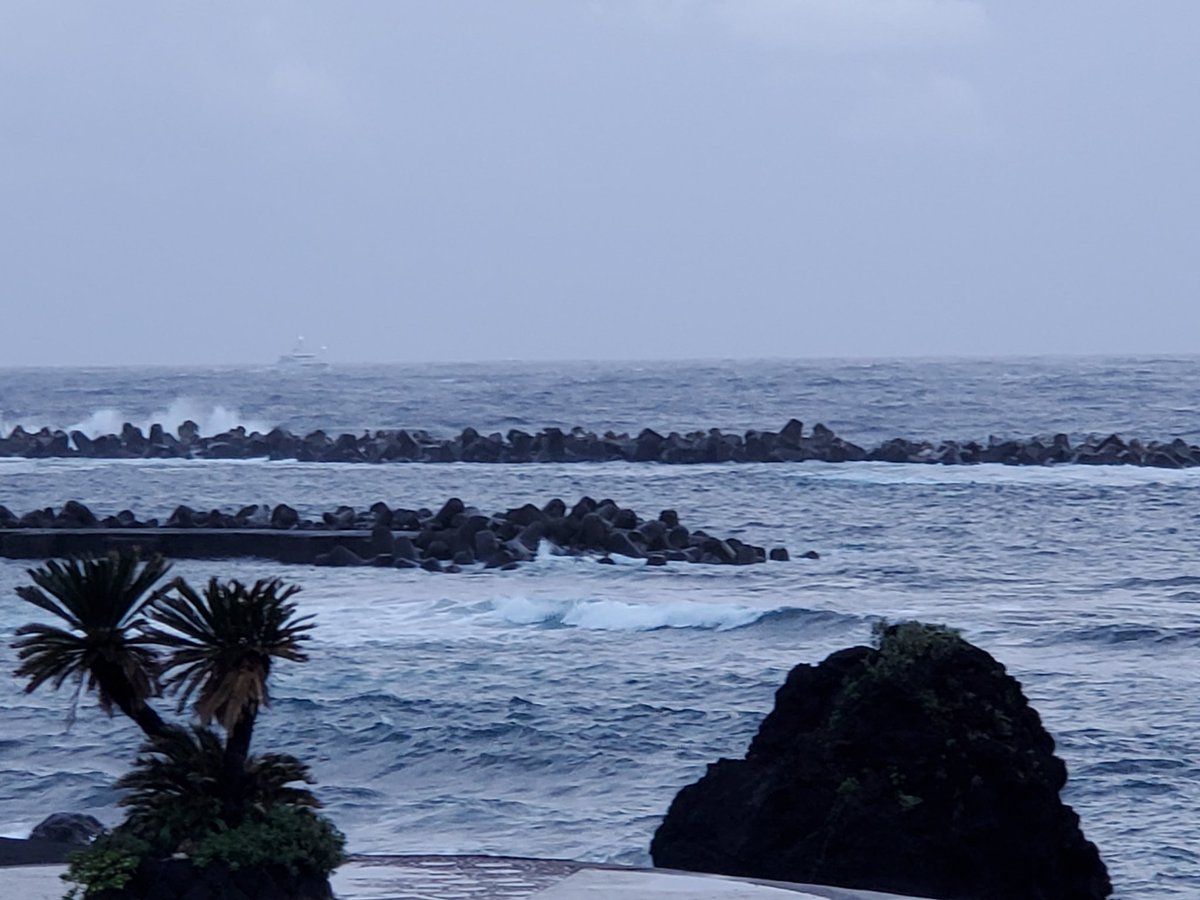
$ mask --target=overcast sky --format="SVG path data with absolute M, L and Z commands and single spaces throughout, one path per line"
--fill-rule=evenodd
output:
M 1200 4 L 1195 0 L 507 0 L 326 3 L 115 3 L 2 0 L 0 29 L 0 364 L 270 362 L 301 334 L 335 361 L 758 357 L 1200 352 Z

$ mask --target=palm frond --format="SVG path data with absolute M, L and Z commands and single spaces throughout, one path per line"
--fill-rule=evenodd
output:
M 121 777 L 116 785 L 126 792 L 119 803 L 129 810 L 124 829 L 172 853 L 221 828 L 222 803 L 226 789 L 222 743 L 216 733 L 199 726 L 185 728 L 169 725 L 164 734 L 142 744 L 132 771 Z M 262 812 L 281 806 L 317 808 L 320 804 L 310 790 L 300 785 L 313 783 L 308 767 L 288 754 L 271 753 L 247 758 L 243 778 L 239 783 L 246 807 Z
M 169 652 L 160 670 L 164 687 L 178 693 L 180 710 L 193 700 L 195 711 L 204 725 L 216 718 L 227 731 L 243 716 L 269 704 L 268 679 L 273 658 L 300 661 L 308 659 L 300 644 L 309 639 L 313 616 L 296 616 L 296 605 L 288 600 L 300 589 L 275 578 L 257 580 L 250 588 L 235 579 L 224 584 L 213 577 L 201 594 L 181 579 L 174 580 L 175 595 L 163 596 L 147 614 L 152 623 L 141 628 L 144 637 Z
M 308 784 L 315 783 L 308 766 L 292 755 L 277 753 L 269 753 L 249 757 L 246 764 L 245 789 L 251 805 L 262 811 L 282 805 L 318 808 L 322 805 L 308 788 L 293 786 L 297 783 Z
M 147 595 L 151 587 L 169 571 L 170 567 L 159 555 L 149 559 L 139 568 L 140 561 L 137 555 L 113 552 L 105 556 L 70 558 L 63 562 L 49 560 L 43 567 L 26 570 L 35 586 L 21 586 L 15 590 L 21 598 L 62 619 L 75 630 L 126 629 L 154 598 L 153 594 Z
M 157 556 L 142 564 L 135 555 L 113 553 L 97 558 L 71 558 L 63 562 L 51 560 L 42 567 L 27 570 L 33 584 L 16 587 L 16 592 L 22 599 L 65 622 L 66 628 L 34 623 L 17 628 L 14 645 L 21 663 L 15 675 L 30 679 L 25 689 L 29 693 L 49 682 L 56 689 L 70 678 L 78 678 L 84 690 L 98 689 L 100 705 L 111 716 L 114 703 L 132 715 L 150 697 L 158 694 L 157 655 L 146 639 L 134 632 L 142 624 L 145 611 L 159 596 L 150 589 L 169 569 L 169 565 Z

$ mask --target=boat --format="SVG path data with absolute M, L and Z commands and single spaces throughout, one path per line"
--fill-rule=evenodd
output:
M 304 338 L 300 336 L 292 350 L 280 356 L 276 364 L 277 368 L 292 370 L 321 371 L 329 368 L 329 363 L 318 354 L 304 348 Z M 326 349 L 322 347 L 322 352 Z

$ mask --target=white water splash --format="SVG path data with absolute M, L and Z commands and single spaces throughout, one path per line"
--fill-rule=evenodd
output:
M 132 416 L 118 409 L 108 407 L 97 410 L 86 418 L 64 429 L 69 432 L 77 430 L 92 438 L 109 434 L 120 434 L 124 423 L 129 422 L 139 426 L 145 434 L 153 424 L 161 424 L 166 429 L 173 432 L 185 421 L 190 420 L 196 423 L 202 436 L 209 436 L 228 431 L 240 425 L 249 432 L 254 431 L 266 432 L 272 427 L 264 423 L 248 420 L 235 408 L 187 397 L 178 397 L 171 401 L 165 410 L 153 412 L 147 417 Z

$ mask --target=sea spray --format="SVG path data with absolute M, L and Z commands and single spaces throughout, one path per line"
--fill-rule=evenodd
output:
M 147 434 L 151 426 L 157 423 L 173 430 L 188 419 L 196 423 L 200 434 L 213 435 L 232 430 L 240 425 L 248 431 L 268 432 L 271 426 L 261 422 L 247 420 L 237 408 L 207 402 L 196 398 L 177 397 L 170 402 L 165 410 L 156 411 L 144 416 L 131 415 L 117 408 L 105 407 L 98 409 L 82 420 L 69 426 L 66 431 L 79 431 L 91 438 L 109 434 L 120 434 L 124 424 L 130 422 L 138 425 Z

